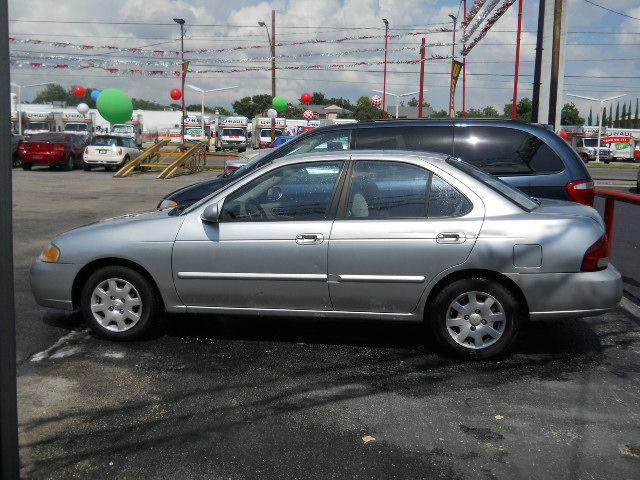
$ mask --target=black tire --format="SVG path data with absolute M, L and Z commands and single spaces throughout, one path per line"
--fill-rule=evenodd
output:
M 88 164 L 83 164 L 83 170 L 86 171 L 90 171 L 92 170 L 92 166 Z
M 104 168 L 104 169 L 106 172 L 110 172 L 113 171 L 113 167 L 109 165 L 105 165 Z
M 238 149 L 238 153 L 242 153 L 246 151 L 246 148 L 240 148 L 242 149 Z
M 121 163 L 117 166 L 117 170 L 121 169 L 123 167 L 130 161 L 130 157 L 127 155 L 126 155 Z
M 69 155 L 69 156 L 66 163 L 64 164 L 63 169 L 65 171 L 71 171 L 74 169 L 75 165 L 75 159 L 73 155 Z
M 497 282 L 482 278 L 459 279 L 444 287 L 436 296 L 427 312 L 428 316 L 427 321 L 431 331 L 440 345 L 448 352 L 458 357 L 469 359 L 483 359 L 500 358 L 508 353 L 518 333 L 523 316 L 523 311 L 513 294 L 506 288 Z M 493 343 L 486 347 L 477 349 L 470 346 L 476 342 L 466 342 L 468 346 L 463 346 L 455 340 L 449 332 L 446 321 L 449 307 L 459 296 L 472 291 L 481 292 L 491 296 L 501 304 L 505 319 L 501 336 Z M 471 339 L 472 331 L 466 339 Z M 500 328 L 498 323 L 493 325 Z M 471 326 L 474 330 L 479 327 Z
M 582 156 L 583 161 L 585 164 L 589 163 L 589 159 L 588 155 L 584 154 Z
M 83 318 L 96 334 L 101 337 L 112 340 L 125 341 L 140 339 L 150 332 L 154 324 L 158 324 L 158 318 L 162 313 L 161 303 L 154 287 L 145 277 L 133 269 L 121 266 L 102 267 L 91 275 L 84 283 L 80 299 L 80 307 Z M 140 308 L 141 312 L 139 320 L 127 330 L 121 331 L 109 330 L 96 319 L 92 311 L 92 299 L 94 290 L 109 279 L 117 279 L 128 282 L 137 290 L 141 304 Z M 128 296 L 125 300 L 131 300 Z M 125 293 L 121 294 L 126 297 Z
M 33 165 L 32 163 L 24 163 L 23 161 L 22 165 L 22 169 L 26 171 L 31 170 Z
M 21 166 L 22 164 L 21 160 L 18 154 L 17 153 L 13 155 L 13 159 L 12 164 L 13 168 L 17 168 Z

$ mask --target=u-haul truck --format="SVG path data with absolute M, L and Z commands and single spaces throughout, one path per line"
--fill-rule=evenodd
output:
M 613 159 L 616 160 L 633 160 L 635 151 L 637 145 L 640 145 L 640 129 L 630 129 L 608 128 L 606 130 L 606 134 L 602 136 L 601 140 L 603 144 L 608 145 L 611 150 Z
M 125 123 L 120 123 L 112 124 L 110 129 L 112 134 L 133 139 L 138 146 L 142 146 L 144 140 L 143 135 L 143 115 L 139 113 L 133 113 L 130 121 Z M 150 141 L 154 141 L 156 139 L 151 137 Z
M 23 130 L 23 134 L 27 136 L 40 133 L 56 132 L 57 128 L 56 115 L 52 112 L 22 112 Z
M 204 132 L 202 128 L 203 117 L 199 115 L 189 115 L 185 117 L 184 126 L 184 142 L 195 142 L 200 141 L 207 142 L 210 135 L 210 131 L 211 125 L 209 116 L 204 116 Z
M 95 112 L 90 112 L 87 114 L 82 114 L 76 111 L 63 111 L 61 115 L 62 125 L 62 130 L 66 133 L 76 134 L 84 137 L 85 142 L 88 143 L 91 139 L 95 130 L 96 116 Z
M 257 117 L 253 119 L 253 131 L 252 144 L 253 148 L 267 148 L 272 143 L 271 134 L 271 118 L 267 117 Z M 277 137 L 283 135 L 286 127 L 286 118 L 275 118 L 275 136 Z
M 247 117 L 235 116 L 230 116 L 220 120 L 216 129 L 215 150 L 236 150 L 239 152 L 244 152 L 248 145 L 248 138 L 247 131 L 249 122 Z

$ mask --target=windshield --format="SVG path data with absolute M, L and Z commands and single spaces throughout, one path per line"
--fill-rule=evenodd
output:
M 65 127 L 65 131 L 85 132 L 88 130 L 88 126 L 85 124 L 71 123 L 73 124 L 67 124 Z
M 534 209 L 539 205 L 532 198 L 498 178 L 461 160 L 449 157 L 446 162 L 467 174 L 480 181 L 510 200 L 524 210 L 529 211 Z
M 269 129 L 262 129 L 260 133 L 260 137 L 263 139 L 270 139 L 271 137 L 271 130 Z M 276 129 L 275 132 L 275 136 L 278 137 L 282 135 L 282 130 Z
M 91 143 L 92 146 L 122 146 L 122 140 L 117 137 L 94 137 Z
M 202 128 L 187 128 L 185 133 L 186 135 L 195 136 L 202 136 Z
M 28 139 L 33 142 L 64 142 L 69 140 L 69 136 L 64 134 L 58 133 L 43 133 L 39 134 L 33 135 Z
M 28 126 L 28 129 L 35 130 L 49 130 L 50 128 L 48 123 L 44 122 L 30 122 Z
M 224 128 L 222 131 L 222 136 L 244 136 L 244 131 L 240 128 Z
M 111 132 L 116 133 L 125 134 L 129 134 L 134 132 L 134 128 L 133 125 L 114 125 Z
M 598 145 L 598 141 L 597 138 L 584 138 L 583 141 L 584 142 L 584 146 L 589 147 L 595 147 Z M 600 147 L 603 147 L 602 143 L 600 143 Z

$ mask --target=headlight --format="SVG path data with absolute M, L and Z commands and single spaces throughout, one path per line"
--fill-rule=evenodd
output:
M 175 207 L 178 206 L 177 202 L 167 199 L 163 199 L 158 205 L 157 209 L 159 210 L 170 209 Z
M 59 259 L 60 255 L 60 250 L 58 247 L 51 243 L 43 250 L 40 256 L 41 261 L 48 263 L 57 263 Z

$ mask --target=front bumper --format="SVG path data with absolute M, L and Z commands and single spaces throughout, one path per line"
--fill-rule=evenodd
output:
M 617 307 L 622 297 L 622 279 L 620 273 L 612 264 L 604 270 L 593 272 L 530 274 L 505 274 L 519 286 L 528 303 L 530 319 L 534 321 L 562 319 L 598 315 Z
M 33 294 L 36 301 L 40 306 L 69 310 L 73 310 L 73 306 L 72 289 L 73 283 L 82 265 L 58 263 L 47 263 L 42 261 L 38 258 L 32 265 L 30 271 L 30 281 Z

